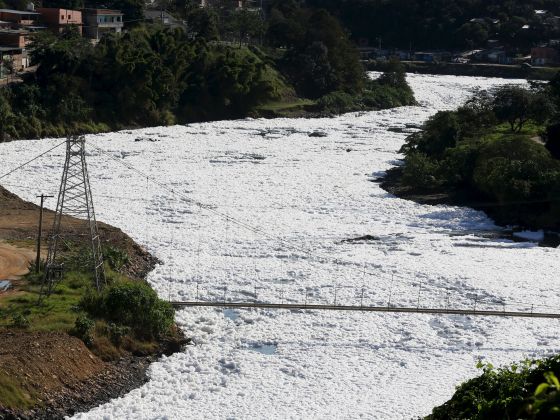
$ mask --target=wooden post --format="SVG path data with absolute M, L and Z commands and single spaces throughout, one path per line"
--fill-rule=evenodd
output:
M 43 214 L 44 200 L 47 198 L 52 198 L 55 196 L 49 196 L 42 194 L 36 197 L 41 199 L 40 204 L 39 227 L 38 227 L 37 250 L 35 268 L 35 272 L 39 274 L 40 268 L 40 260 L 41 262 L 40 255 L 41 248 L 42 232 Z

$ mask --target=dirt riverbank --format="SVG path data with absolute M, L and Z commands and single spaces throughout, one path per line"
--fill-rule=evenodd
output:
M 162 354 L 169 355 L 179 350 L 187 342 L 180 332 L 145 351 L 123 352 L 116 360 L 103 360 L 95 355 L 81 340 L 65 332 L 46 332 L 22 329 L 0 328 L 0 419 L 56 419 L 90 409 L 127 393 L 147 382 L 147 368 Z M 0 186 L 0 279 L 11 280 L 12 288 L 5 292 L 0 292 L 0 316 L 2 316 L 2 299 L 18 294 L 18 288 L 23 286 L 30 262 L 35 259 L 35 239 L 37 234 L 39 210 L 37 206 L 21 199 Z M 128 262 L 120 269 L 121 273 L 137 281 L 144 281 L 144 277 L 155 267 L 157 259 L 150 254 L 119 229 L 99 222 L 103 244 L 117 248 L 128 254 Z M 63 221 L 64 236 L 75 242 L 83 241 L 80 229 L 85 222 L 66 216 Z M 53 212 L 45 210 L 44 233 L 48 232 L 53 220 Z

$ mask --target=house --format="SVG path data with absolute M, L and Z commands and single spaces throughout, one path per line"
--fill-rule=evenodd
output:
M 483 62 L 499 64 L 512 64 L 512 58 L 508 56 L 506 50 L 502 47 L 497 47 L 478 51 L 472 56 L 476 61 Z
M 185 28 L 186 24 L 184 21 L 177 19 L 173 16 L 167 12 L 163 10 L 147 10 L 144 12 L 144 16 L 147 21 L 153 23 L 158 23 L 165 26 L 174 28 L 178 28 L 180 27 Z
M 97 41 L 103 37 L 103 35 L 110 33 L 121 33 L 124 25 L 123 20 L 123 14 L 120 10 L 100 9 L 83 9 L 84 32 L 87 37 Z
M 0 20 L 8 23 L 10 26 L 15 28 L 23 26 L 37 26 L 38 19 L 40 15 L 36 12 L 32 11 L 24 11 L 8 9 L 0 9 Z
M 23 29 L 0 29 L 0 46 L 5 47 L 14 48 L 18 48 L 22 49 L 26 47 L 31 42 L 29 36 L 30 32 Z
M 230 0 L 226 2 L 222 2 L 228 7 L 233 8 L 243 8 L 244 4 L 244 0 Z M 214 6 L 215 0 L 200 0 L 200 7 L 210 7 Z
M 535 47 L 531 49 L 531 64 L 539 66 L 560 65 L 560 54 L 558 49 L 547 46 L 543 46 L 541 47 Z
M 5 78 L 13 71 L 17 72 L 29 67 L 29 59 L 27 53 L 23 48 L 11 47 L 6 47 L 2 46 L 0 49 L 0 78 Z
M 29 61 L 26 48 L 31 42 L 30 36 L 32 32 L 40 30 L 45 28 L 38 24 L 39 15 L 31 6 L 30 10 L 22 11 L 23 10 L 0 9 L 0 55 L 2 60 L 0 63 L 0 77 L 4 78 L 8 73 L 8 68 L 17 72 L 29 66 Z
M 414 55 L 414 60 L 416 61 L 429 62 L 435 62 L 440 61 L 441 57 L 438 54 L 429 52 L 415 52 Z
M 453 56 L 450 52 L 442 51 L 438 51 L 434 52 L 415 52 L 412 56 L 415 61 L 419 61 L 431 63 L 436 62 L 440 62 L 444 61 L 447 62 L 451 61 Z
M 38 8 L 37 10 L 40 15 L 40 21 L 46 25 L 50 29 L 56 32 L 62 32 L 66 28 L 70 26 L 76 27 L 82 35 L 82 11 L 57 8 Z

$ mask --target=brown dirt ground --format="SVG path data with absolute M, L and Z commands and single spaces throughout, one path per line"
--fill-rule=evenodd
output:
M 144 357 L 126 356 L 115 362 L 105 362 L 97 357 L 78 339 L 63 333 L 51 333 L 2 330 L 0 334 L 0 375 L 5 374 L 17 381 L 32 395 L 39 399 L 40 405 L 29 411 L 13 410 L 0 406 L 0 419 L 25 418 L 41 419 L 61 418 L 79 411 L 83 411 L 124 394 L 141 385 L 146 379 L 146 370 L 154 356 Z M 38 227 L 39 209 L 37 205 L 25 201 L 0 186 L 0 279 L 14 279 L 14 290 L 8 293 L 17 293 L 18 277 L 27 273 L 28 263 L 35 259 L 35 243 Z M 119 229 L 98 222 L 102 243 L 127 251 L 130 261 L 121 271 L 130 278 L 142 280 L 158 261 Z M 84 230 L 86 222 L 70 217 L 64 217 L 62 222 L 64 238 L 78 243 L 85 240 Z M 52 225 L 54 212 L 46 210 L 44 214 L 44 238 Z
M 0 343 L 0 375 L 5 374 L 10 378 L 17 379 L 27 395 L 31 395 L 39 402 L 35 408 L 27 410 L 13 410 L 0 406 L 0 419 L 55 419 L 90 409 L 102 402 L 126 394 L 146 380 L 146 370 L 152 359 L 129 356 L 112 363 L 104 362 L 90 352 L 80 339 L 61 333 L 46 333 L 8 332 L 3 334 Z
M 0 280 L 16 280 L 21 276 L 27 274 L 29 263 L 35 258 L 34 253 L 32 250 L 21 248 L 8 244 L 0 242 Z
M 4 240 L 28 242 L 31 250 L 35 247 L 34 242 L 37 236 L 39 213 L 39 207 L 32 203 L 27 202 L 0 186 L 0 241 Z M 153 268 L 157 262 L 155 258 L 119 229 L 98 221 L 100 236 L 104 245 L 109 245 L 126 251 L 130 261 L 122 270 L 123 274 L 135 279 L 143 279 Z M 88 239 L 85 234 L 87 225 L 83 220 L 65 216 L 61 224 L 64 238 L 77 242 L 83 242 Z M 43 236 L 45 239 L 53 222 L 54 212 L 45 209 L 43 224 Z

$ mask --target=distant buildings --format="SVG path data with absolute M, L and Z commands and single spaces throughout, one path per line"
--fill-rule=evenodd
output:
M 84 19 L 85 27 L 84 32 L 87 37 L 93 40 L 99 40 L 104 35 L 110 33 L 121 33 L 124 25 L 123 20 L 123 14 L 120 10 L 100 9 L 84 9 Z
M 21 71 L 29 66 L 29 60 L 26 48 L 30 41 L 30 34 L 36 31 L 44 29 L 39 23 L 40 14 L 32 10 L 28 10 L 24 11 L 8 9 L 0 9 L 0 55 L 1 59 L 0 66 L 0 77 L 6 77 L 8 71 L 13 72 Z
M 56 32 L 61 32 L 66 28 L 70 26 L 76 27 L 82 35 L 82 28 L 83 24 L 81 11 L 57 8 L 38 8 L 37 10 L 41 17 L 41 22 Z
M 36 12 L 32 11 L 25 11 L 6 9 L 0 9 L 0 20 L 8 24 L 13 28 L 35 26 L 37 25 L 40 14 Z
M 69 27 L 74 27 L 83 35 L 96 42 L 106 33 L 120 33 L 124 27 L 123 14 L 120 10 L 94 9 L 74 10 L 59 8 L 39 8 L 35 10 L 31 2 L 27 10 L 0 9 L 0 78 L 5 78 L 9 70 L 18 72 L 30 66 L 27 48 L 31 41 L 31 35 L 35 32 L 48 29 L 58 33 Z
M 147 10 L 144 12 L 144 16 L 147 22 L 153 23 L 160 24 L 164 26 L 175 28 L 176 27 L 186 27 L 186 23 L 184 21 L 177 19 L 167 12 L 163 10 Z
M 533 65 L 540 66 L 555 66 L 560 64 L 560 52 L 558 48 L 554 48 L 551 46 L 543 46 L 539 47 L 531 48 L 531 61 Z

